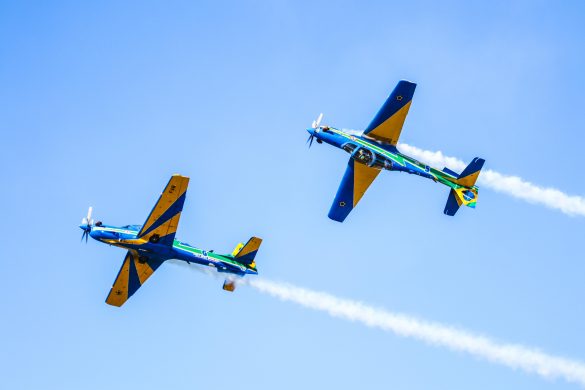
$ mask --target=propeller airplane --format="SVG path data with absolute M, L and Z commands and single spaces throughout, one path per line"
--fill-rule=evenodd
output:
M 348 131 L 321 125 L 323 114 L 318 117 L 307 130 L 310 134 L 307 142 L 310 148 L 315 138 L 319 144 L 324 142 L 344 150 L 350 154 L 348 165 L 337 193 L 328 215 L 332 220 L 343 222 L 362 197 L 368 188 L 382 170 L 405 172 L 427 178 L 450 187 L 450 192 L 444 211 L 446 215 L 453 216 L 462 204 L 475 209 L 478 195 L 478 188 L 475 184 L 485 160 L 477 157 L 459 174 L 445 167 L 440 171 L 399 152 L 397 146 L 404 122 L 410 107 L 416 84 L 402 80 L 397 85 L 370 124 L 363 132 Z
M 82 238 L 87 241 L 89 237 L 101 242 L 127 249 L 127 253 L 120 270 L 106 299 L 106 303 L 120 307 L 136 292 L 165 260 L 175 259 L 211 267 L 222 273 L 229 275 L 224 282 L 223 289 L 227 291 L 235 291 L 235 277 L 242 277 L 247 274 L 257 275 L 255 257 L 262 241 L 259 237 L 253 237 L 245 244 L 239 243 L 232 253 L 223 255 L 197 248 L 175 239 L 177 228 L 185 200 L 189 178 L 173 174 L 150 214 L 143 225 L 128 225 L 120 227 L 104 225 L 101 221 L 94 222 L 92 218 L 92 207 L 89 208 L 87 216 L 82 220 L 80 227 L 83 231 Z

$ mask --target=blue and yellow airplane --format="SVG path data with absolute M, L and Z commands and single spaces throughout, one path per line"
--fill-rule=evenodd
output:
M 108 226 L 98 221 L 94 224 L 91 218 L 92 208 L 90 208 L 80 227 L 83 231 L 82 240 L 90 236 L 95 240 L 127 249 L 127 254 L 105 302 L 114 306 L 121 306 L 137 291 L 165 260 L 176 259 L 211 267 L 222 273 L 231 275 L 224 281 L 223 290 L 234 291 L 236 285 L 233 276 L 241 277 L 247 274 L 257 274 L 255 258 L 262 241 L 259 237 L 253 237 L 245 244 L 239 243 L 231 254 L 222 255 L 200 249 L 175 239 L 175 235 L 185 200 L 189 177 L 173 175 L 153 208 L 144 225 L 128 225 L 120 227 Z
M 325 142 L 348 152 L 350 156 L 347 168 L 328 216 L 335 221 L 343 222 L 362 197 L 381 170 L 405 172 L 431 179 L 450 187 L 450 193 L 444 211 L 446 215 L 454 216 L 461 204 L 475 209 L 478 193 L 478 187 L 474 186 L 485 161 L 480 158 L 475 158 L 460 175 L 447 168 L 440 170 L 433 168 L 399 152 L 396 146 L 406 117 L 410 107 L 416 84 L 408 81 L 400 81 L 390 95 L 373 120 L 363 132 L 337 129 L 329 126 L 321 126 L 322 113 L 307 131 L 310 135 L 307 141 L 310 147 L 316 137 L 318 143 Z

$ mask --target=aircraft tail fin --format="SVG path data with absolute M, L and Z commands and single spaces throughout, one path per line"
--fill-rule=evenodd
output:
M 478 178 L 478 177 L 485 162 L 485 160 L 481 158 L 475 157 L 472 161 L 457 178 L 456 183 L 462 186 L 469 187 L 473 187 Z
M 475 185 L 485 161 L 484 159 L 476 157 L 472 161 L 463 171 L 460 175 L 447 168 L 442 171 L 457 178 L 451 181 L 462 187 L 451 189 L 444 211 L 445 214 L 453 217 L 461 205 L 464 205 L 468 207 L 475 208 L 478 195 L 478 189 Z
M 262 239 L 257 237 L 251 237 L 246 244 L 239 243 L 231 254 L 238 262 L 243 264 L 253 269 L 256 269 L 254 260 L 258 250 L 262 242 Z
M 477 187 L 465 188 L 466 187 L 461 187 L 457 189 L 451 189 L 449 195 L 444 211 L 444 214 L 451 216 L 455 215 L 461 205 L 464 205 L 468 207 L 475 208 L 477 200 L 478 194 Z

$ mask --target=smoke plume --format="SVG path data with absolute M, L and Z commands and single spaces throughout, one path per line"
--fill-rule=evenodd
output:
M 497 342 L 487 337 L 475 334 L 468 331 L 454 328 L 447 325 L 425 321 L 403 314 L 395 313 L 369 306 L 356 301 L 339 298 L 329 294 L 310 290 L 285 283 L 278 283 L 259 278 L 244 282 L 257 290 L 285 301 L 293 302 L 308 308 L 325 312 L 331 316 L 360 323 L 369 327 L 377 328 L 388 331 L 400 336 L 412 338 L 434 345 L 469 354 L 486 360 L 547 378 L 561 378 L 585 387 L 585 363 L 557 356 L 547 354 L 536 349 L 520 345 Z
M 541 187 L 524 180 L 521 177 L 505 175 L 492 170 L 482 170 L 478 180 L 480 185 L 485 186 L 494 190 L 531 203 L 543 205 L 552 209 L 556 209 L 568 215 L 575 216 L 585 216 L 585 198 L 578 196 L 566 194 L 558 189 Z M 423 150 L 418 148 L 404 143 L 400 143 L 398 148 L 406 154 L 433 166 L 439 169 L 446 167 L 460 172 L 467 166 L 464 162 L 456 158 L 443 155 L 440 151 L 435 152 Z

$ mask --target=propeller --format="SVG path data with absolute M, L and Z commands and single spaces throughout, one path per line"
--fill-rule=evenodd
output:
M 309 146 L 308 145 L 309 149 L 311 147 L 313 142 L 314 136 L 313 134 L 310 134 L 309 138 L 307 140 L 306 145 L 308 142 Z
M 82 242 L 85 237 L 86 244 L 87 243 L 89 234 L 91 231 L 92 226 L 94 223 L 93 219 L 91 219 L 92 209 L 91 205 L 88 210 L 88 212 L 87 216 L 83 218 L 80 227 L 83 231 L 81 240 Z
M 317 129 L 320 125 L 321 122 L 323 118 L 323 113 L 320 113 L 317 119 L 316 120 L 312 122 L 312 127 L 313 129 Z
M 320 113 L 317 119 L 312 122 L 312 124 L 311 128 L 317 132 L 319 131 L 321 120 L 322 122 L 323 117 L 323 113 Z M 310 134 L 309 138 L 307 139 L 307 143 L 309 143 L 309 148 L 311 147 L 314 139 L 314 134 Z

